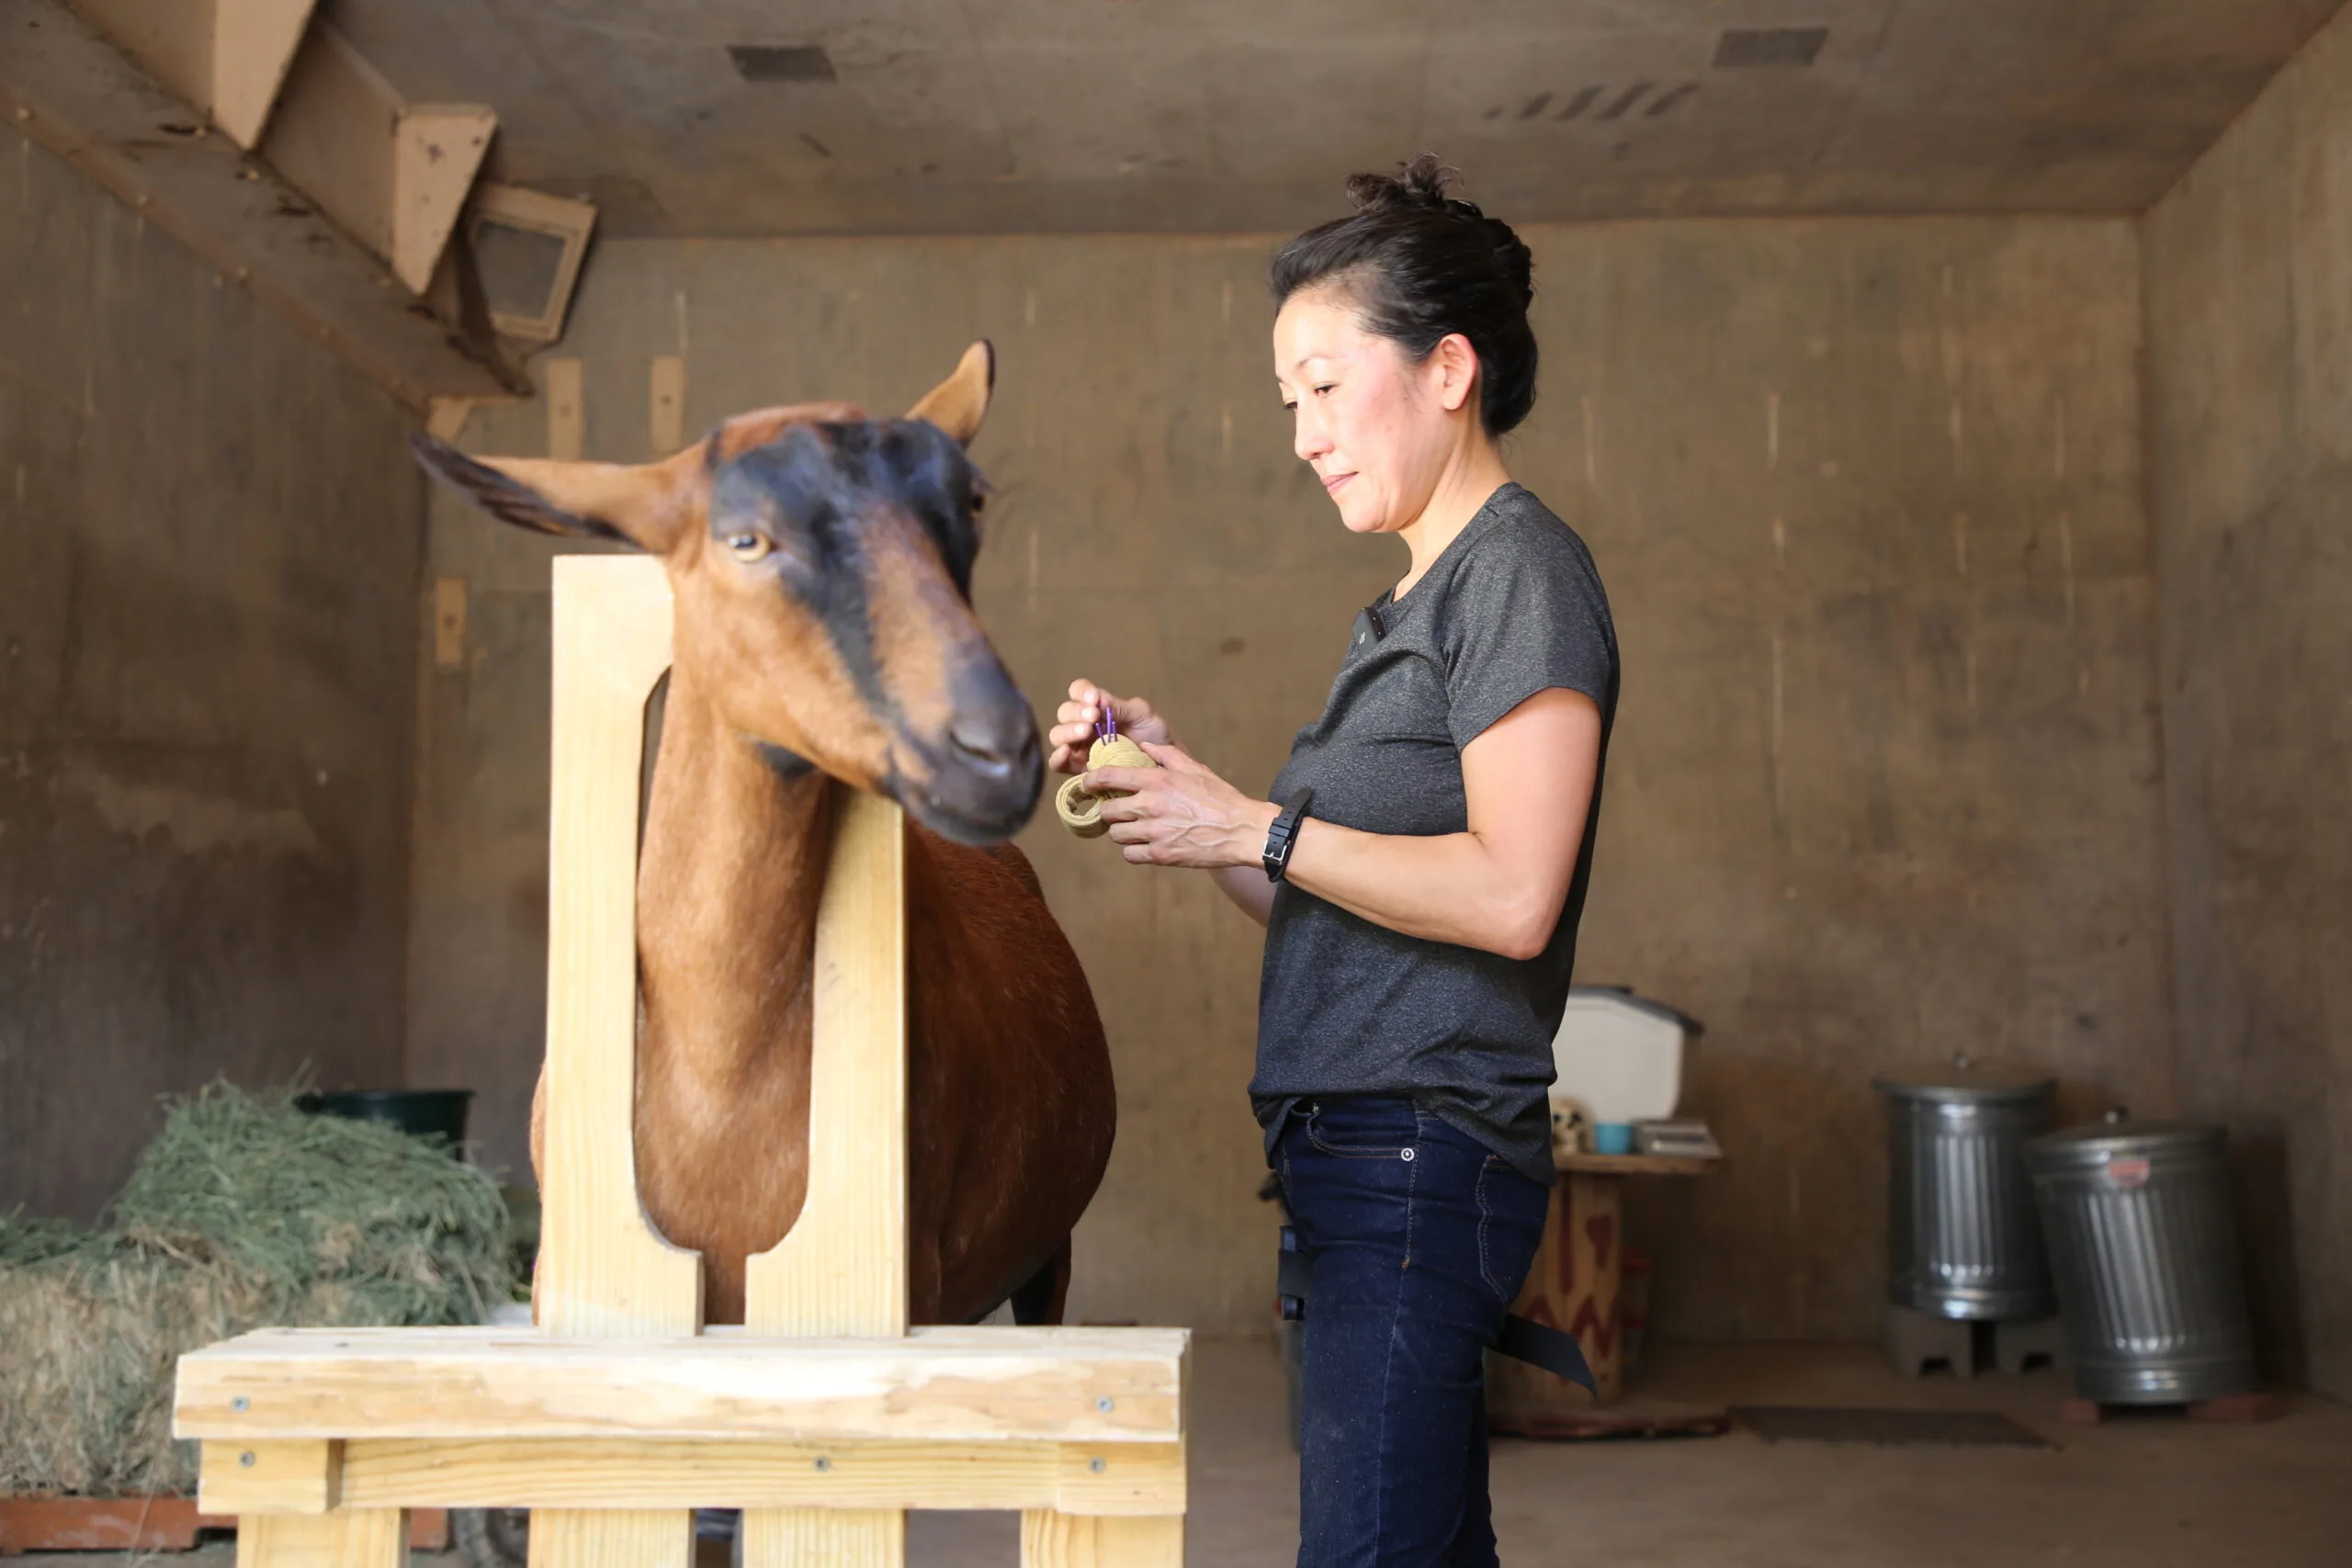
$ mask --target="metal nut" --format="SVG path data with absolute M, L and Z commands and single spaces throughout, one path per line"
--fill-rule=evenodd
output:
M 250 1468 L 256 1463 L 256 1454 L 252 1450 L 242 1451 L 239 1457 L 239 1462 L 242 1467 Z
M 829 1472 L 831 1467 L 831 1457 L 820 1455 L 813 1461 L 814 1469 L 820 1472 Z
M 232 1411 L 243 1413 L 250 1409 L 250 1401 L 248 1397 L 240 1395 L 232 1398 Z
M 1096 1402 L 1097 1411 L 1107 1414 L 1114 1409 L 1114 1401 L 1110 1395 L 1099 1396 Z
M 1089 1467 L 1091 1472 L 1098 1474 L 1106 1471 L 1107 1461 L 1100 1456 L 1091 1459 Z

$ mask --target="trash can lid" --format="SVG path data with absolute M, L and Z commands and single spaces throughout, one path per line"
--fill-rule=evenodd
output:
M 1948 1060 L 1910 1065 L 1881 1073 L 1872 1078 L 1872 1088 L 1897 1099 L 1966 1103 L 2038 1100 L 2054 1088 L 2054 1077 L 2047 1071 L 2020 1063 L 1961 1054 Z
M 2096 1168 L 2117 1158 L 2151 1157 L 2220 1151 L 2226 1143 L 2226 1131 L 2219 1125 L 2172 1121 L 2142 1121 L 2132 1119 L 2122 1107 L 2108 1111 L 2100 1121 L 2034 1137 L 2026 1144 L 2028 1154 L 2036 1165 L 2053 1169 L 2077 1166 Z

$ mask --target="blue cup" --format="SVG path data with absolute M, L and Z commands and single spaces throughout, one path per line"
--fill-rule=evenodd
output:
M 1629 1122 L 1601 1122 L 1594 1124 L 1593 1134 L 1596 1152 L 1604 1155 L 1631 1155 L 1634 1147 L 1634 1135 L 1633 1124 Z

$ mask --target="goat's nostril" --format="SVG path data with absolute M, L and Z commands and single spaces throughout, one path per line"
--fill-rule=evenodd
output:
M 949 728 L 948 741 L 958 758 L 977 769 L 999 775 L 1012 773 L 1037 750 L 1037 740 L 1033 724 L 1009 725 L 977 716 L 957 718 Z

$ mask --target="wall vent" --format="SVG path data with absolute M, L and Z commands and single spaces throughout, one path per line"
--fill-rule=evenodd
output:
M 1827 27 L 1727 29 L 1721 34 L 1713 63 L 1715 68 L 1779 67 L 1807 67 L 1814 63 L 1829 33 Z
M 747 82 L 833 82 L 838 78 L 827 51 L 819 45 L 774 45 L 739 44 L 729 46 L 728 52 L 741 77 Z

